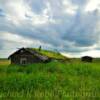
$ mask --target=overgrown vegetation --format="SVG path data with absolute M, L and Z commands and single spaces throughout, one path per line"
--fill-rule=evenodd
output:
M 99 64 L 100 66 L 100 60 L 96 60 L 92 63 L 86 63 L 80 62 L 80 60 L 75 59 L 68 63 L 57 62 L 53 61 L 49 63 L 42 63 L 24 66 L 14 65 L 9 65 L 9 61 L 1 60 L 0 63 L 0 98 L 2 98 L 5 100 L 7 99 L 12 100 L 12 99 L 17 100 L 56 100 L 54 99 L 61 100 L 99 100 L 100 98 L 100 69 Z
M 57 51 L 44 50 L 42 49 L 40 50 L 36 48 L 31 48 L 31 49 L 35 50 L 43 55 L 47 56 L 54 59 L 64 59 L 62 60 L 67 59 L 68 59 L 68 58 L 62 55 Z

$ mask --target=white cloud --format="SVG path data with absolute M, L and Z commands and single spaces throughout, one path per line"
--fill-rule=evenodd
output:
M 6 16 L 7 20 L 11 21 L 13 24 L 17 25 L 21 24 L 21 21 L 25 20 L 25 14 L 27 13 L 31 14 L 32 13 L 30 9 L 24 1 L 25 0 L 9 0 L 5 1 L 7 0 L 3 0 L 1 1 L 0 2 L 1 2 L 0 5 L 2 9 L 3 9 L 6 14 Z
M 2 39 L 8 41 L 20 43 L 24 44 L 29 45 L 33 43 L 33 41 L 29 39 L 23 37 L 12 33 L 6 33 L 8 32 L 4 33 L 2 32 L 0 36 L 1 36 L 0 39 Z
M 99 9 L 100 11 L 100 0 L 89 0 L 89 2 L 86 6 L 85 11 L 92 11 L 96 9 Z
M 78 7 L 77 5 L 73 5 L 72 3 L 67 0 L 64 0 L 63 3 L 65 8 L 65 12 L 72 15 L 75 14 L 76 14 L 76 9 L 77 11 Z
M 15 48 L 25 46 L 36 47 L 40 46 L 41 45 L 47 48 L 57 49 L 62 52 L 68 53 L 70 55 L 78 56 L 82 54 L 86 54 L 90 53 L 87 51 L 92 51 L 92 52 L 96 50 L 96 48 L 100 48 L 99 39 L 100 41 L 100 27 L 99 29 L 100 23 L 100 8 L 99 10 L 100 5 L 100 1 L 98 0 L 48 0 L 0 0 L 0 8 L 4 16 L 0 16 L 0 46 L 4 48 L 0 49 L 0 50 L 6 50 L 6 47 L 13 48 L 9 52 L 12 50 L 15 50 Z M 3 51 L 2 51 L 2 55 L 4 54 Z M 95 55 L 97 55 L 96 52 Z
M 79 56 L 79 58 L 85 56 L 90 56 L 95 58 L 96 57 L 100 58 L 100 50 L 89 50 L 89 51 L 78 53 L 65 53 L 67 52 L 61 53 L 64 55 L 68 57 L 74 58 L 74 57 L 78 58 Z
M 85 52 L 81 53 L 81 56 L 87 55 L 88 56 L 96 57 L 100 57 L 100 51 L 98 50 L 92 50 Z

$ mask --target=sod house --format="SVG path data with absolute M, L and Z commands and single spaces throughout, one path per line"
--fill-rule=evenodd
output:
M 49 57 L 46 56 L 41 54 L 38 52 L 30 48 L 22 48 L 18 50 L 9 56 L 9 57 L 7 58 L 11 60 L 11 64 L 18 64 L 23 65 L 36 63 L 45 62 L 49 62 L 50 61 Z

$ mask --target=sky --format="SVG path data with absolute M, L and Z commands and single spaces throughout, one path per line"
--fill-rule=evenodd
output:
M 37 48 L 41 45 L 43 49 L 53 50 L 58 51 L 67 56 L 72 57 L 79 57 L 87 55 L 89 56 L 96 57 L 100 57 L 100 0 L 0 0 L 0 58 L 4 58 L 9 56 L 12 53 L 20 48 L 25 47 L 33 47 Z

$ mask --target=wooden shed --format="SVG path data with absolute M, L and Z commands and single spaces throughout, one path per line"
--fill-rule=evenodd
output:
M 81 58 L 82 61 L 87 62 L 92 62 L 93 60 L 93 58 L 89 56 L 85 56 Z
M 34 50 L 29 48 L 22 48 L 18 50 L 9 56 L 9 57 L 7 58 L 11 60 L 11 64 L 19 64 L 23 65 L 37 63 L 43 62 L 47 62 L 51 60 L 46 56 L 45 56 Z

